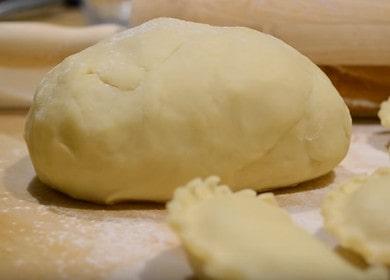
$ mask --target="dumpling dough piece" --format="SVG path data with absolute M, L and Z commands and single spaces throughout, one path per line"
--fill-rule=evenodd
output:
M 342 246 L 353 250 L 359 253 L 370 263 L 379 263 L 390 264 L 390 168 L 380 168 L 370 176 L 360 176 L 351 179 L 329 194 L 323 202 L 322 209 L 326 229 L 338 239 Z
M 180 238 L 195 271 L 201 278 L 212 279 L 300 279 L 385 279 L 385 273 L 380 269 L 375 269 L 364 272 L 350 265 L 305 231 L 293 223 L 288 214 L 278 206 L 272 194 L 268 193 L 258 196 L 251 190 L 243 190 L 233 194 L 227 186 L 218 185 L 219 179 L 215 177 L 209 177 L 204 181 L 197 179 L 176 190 L 173 200 L 168 203 L 168 221 Z
M 378 113 L 378 117 L 380 118 L 382 126 L 387 127 L 385 128 L 390 128 L 390 97 L 388 100 L 383 102 L 381 105 L 381 107 Z
M 251 29 L 239 27 L 216 27 L 171 19 L 156 19 L 130 30 L 126 31 L 68 58 L 47 75 L 39 86 L 27 122 L 25 136 L 36 172 L 41 181 L 76 198 L 105 203 L 134 199 L 163 201 L 171 198 L 176 187 L 184 184 L 193 178 L 217 174 L 226 182 L 239 188 L 252 187 L 258 190 L 295 184 L 327 173 L 343 159 L 349 146 L 351 122 L 348 110 L 338 93 L 324 73 L 304 56 L 276 38 Z

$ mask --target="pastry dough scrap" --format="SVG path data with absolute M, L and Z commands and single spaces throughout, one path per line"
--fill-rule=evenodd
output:
M 378 113 L 378 117 L 380 118 L 382 126 L 387 127 L 385 128 L 390 128 L 390 97 L 389 99 L 381 104 L 381 107 L 379 112 Z
M 370 269 L 364 272 L 350 265 L 305 231 L 294 224 L 287 213 L 278 206 L 272 194 L 264 194 L 257 196 L 255 192 L 250 190 L 245 190 L 234 193 L 226 186 L 219 185 L 219 177 L 210 177 L 205 180 L 195 179 L 176 191 L 173 200 L 167 205 L 169 213 L 168 218 L 169 223 L 177 233 L 181 240 L 196 274 L 202 278 L 215 279 L 266 279 L 385 279 L 385 272 L 380 269 Z
M 322 207 L 322 211 L 326 228 L 331 233 L 339 240 L 342 246 L 349 248 L 359 253 L 370 263 L 381 263 L 390 264 L 390 168 L 379 168 L 375 173 L 370 176 L 362 176 L 356 177 L 344 183 L 337 189 L 329 194 L 324 201 Z

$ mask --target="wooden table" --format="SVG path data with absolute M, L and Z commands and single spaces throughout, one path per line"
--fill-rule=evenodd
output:
M 164 205 L 148 203 L 130 203 L 107 207 L 100 206 L 71 199 L 45 186 L 36 179 L 22 135 L 26 111 L 0 111 L 0 279 L 20 278 L 38 279 L 186 279 L 192 274 L 179 243 L 175 236 L 164 221 L 166 215 Z M 389 165 L 389 158 L 385 147 L 390 139 L 390 133 L 374 122 L 365 122 L 354 124 L 351 148 L 347 157 L 333 172 L 318 179 L 304 183 L 296 187 L 283 190 L 277 192 L 277 199 L 281 206 L 288 211 L 296 222 L 334 248 L 337 244 L 323 229 L 319 207 L 323 196 L 333 188 L 336 183 L 349 177 L 356 173 L 371 172 L 380 166 Z

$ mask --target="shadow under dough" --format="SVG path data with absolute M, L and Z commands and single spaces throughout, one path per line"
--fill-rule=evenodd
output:
M 330 245 L 334 247 L 333 251 L 342 258 L 346 261 L 352 265 L 361 269 L 367 269 L 369 266 L 361 256 L 353 251 L 343 247 L 339 245 L 337 239 L 327 232 L 324 227 L 321 227 L 314 235 L 319 239 Z
M 334 249 L 337 254 L 350 263 L 355 266 L 361 269 L 367 269 L 369 266 L 363 258 L 358 254 L 353 251 L 346 248 L 342 247 L 339 245 Z
M 159 254 L 147 262 L 144 267 L 139 276 L 139 280 L 157 280 L 161 279 L 180 280 L 184 279 L 189 280 L 195 280 L 192 270 L 181 247 L 176 247 L 163 251 Z
M 334 171 L 331 171 L 326 174 L 308 181 L 303 182 L 295 186 L 291 186 L 283 188 L 272 190 L 270 190 L 276 194 L 276 195 L 283 194 L 290 194 L 297 193 L 314 190 L 324 188 L 328 186 L 333 183 L 335 179 L 335 175 Z
M 16 162 L 16 163 L 5 170 L 4 181 L 4 186 L 9 193 L 17 199 L 32 202 L 37 202 L 42 205 L 64 208 L 91 210 L 159 210 L 164 209 L 164 205 L 160 203 L 146 202 L 133 202 L 121 203 L 113 205 L 101 205 L 75 199 L 63 194 L 44 184 L 36 176 L 30 158 L 27 155 Z
M 390 131 L 388 130 L 383 130 L 385 131 L 376 132 L 371 135 L 368 140 L 369 144 L 376 149 L 383 152 L 388 153 L 388 151 L 390 144 Z
M 352 121 L 353 123 L 354 124 L 365 125 L 378 124 L 379 122 L 379 121 L 378 117 L 374 117 L 376 116 L 372 117 L 353 117 Z

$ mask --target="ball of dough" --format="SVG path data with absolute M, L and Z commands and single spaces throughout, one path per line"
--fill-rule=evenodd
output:
M 226 183 L 238 189 L 249 187 L 260 190 L 292 185 L 327 173 L 343 159 L 349 146 L 351 123 L 349 112 L 338 93 L 324 73 L 305 57 L 286 44 L 271 36 L 244 27 L 217 27 L 171 19 L 163 18 L 150 21 L 140 26 L 116 35 L 66 59 L 46 75 L 38 88 L 26 125 L 25 136 L 36 172 L 41 181 L 76 198 L 104 203 L 111 203 L 130 199 L 163 201 L 171 198 L 175 188 L 195 177 L 216 174 Z

